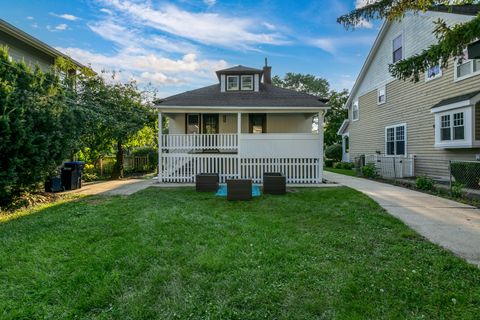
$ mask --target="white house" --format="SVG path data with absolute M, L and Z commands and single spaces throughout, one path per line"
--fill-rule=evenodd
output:
M 197 173 L 219 173 L 221 182 L 228 178 L 249 178 L 260 184 L 264 172 L 281 172 L 286 175 L 288 183 L 314 184 L 322 182 L 323 150 L 323 124 L 324 114 L 327 109 L 324 99 L 307 94 L 277 87 L 271 84 L 271 67 L 266 65 L 263 69 L 258 69 L 240 66 L 217 71 L 218 83 L 213 85 L 179 94 L 160 100 L 156 104 L 159 114 L 159 125 L 166 116 L 169 120 L 168 135 L 159 131 L 159 182 L 193 182 Z M 318 116 L 320 131 L 312 132 L 313 118 Z

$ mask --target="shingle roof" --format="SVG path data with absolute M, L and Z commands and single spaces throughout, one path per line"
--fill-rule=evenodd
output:
M 442 5 L 436 6 L 430 9 L 432 11 L 442 12 L 455 14 L 470 15 L 477 15 L 480 11 L 480 5 L 477 5 L 474 4 L 470 5 Z
M 264 70 L 248 67 L 242 65 L 238 65 L 238 66 L 233 67 L 216 71 L 217 73 L 221 73 L 240 72 L 245 72 L 258 73 L 262 73 L 263 71 Z
M 160 107 L 165 106 L 174 106 L 187 107 L 191 106 L 234 107 L 302 107 L 309 108 L 314 107 L 323 108 L 327 107 L 325 104 L 326 100 L 315 96 L 262 83 L 259 92 L 248 91 L 230 92 L 221 92 L 219 84 L 209 86 L 168 97 L 155 103 Z
M 469 100 L 478 95 L 479 93 L 480 95 L 480 90 L 478 90 L 473 92 L 472 92 L 454 97 L 446 99 L 443 100 L 436 104 L 432 107 L 430 108 L 432 109 L 448 105 L 455 103 L 464 101 Z

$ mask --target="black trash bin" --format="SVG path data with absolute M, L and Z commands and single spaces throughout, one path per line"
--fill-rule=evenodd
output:
M 84 162 L 78 161 L 68 162 L 64 163 L 64 166 L 61 171 L 61 175 L 62 187 L 66 190 L 73 190 L 81 188 L 82 171 L 84 167 Z

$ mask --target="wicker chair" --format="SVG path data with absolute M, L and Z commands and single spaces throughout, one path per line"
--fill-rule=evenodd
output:
M 196 180 L 195 178 L 196 186 L 196 191 L 203 192 L 215 192 L 218 190 L 219 180 L 219 175 L 216 173 L 201 173 L 196 175 Z
M 227 182 L 227 200 L 252 200 L 252 180 L 248 179 L 228 179 Z
M 286 178 L 283 174 L 275 172 L 268 172 L 263 174 L 263 192 L 266 194 L 270 194 L 281 195 L 286 193 Z

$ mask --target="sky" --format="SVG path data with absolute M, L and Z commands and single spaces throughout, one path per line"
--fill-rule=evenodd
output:
M 29 0 L 0 0 L 2 9 L 0 13 L 1 18 L 99 72 L 103 70 L 115 72 L 117 81 L 135 80 L 142 86 L 153 87 L 163 97 L 212 84 L 216 82 L 215 70 L 237 65 L 261 68 L 266 57 L 274 75 L 284 76 L 286 72 L 307 73 L 329 80 L 332 90 L 351 89 L 381 25 L 381 21 L 363 22 L 353 30 L 347 30 L 336 22 L 336 18 L 363 4 L 367 0 L 327 0 L 315 1 L 293 0 L 172 0 L 168 1 L 108 0 Z

